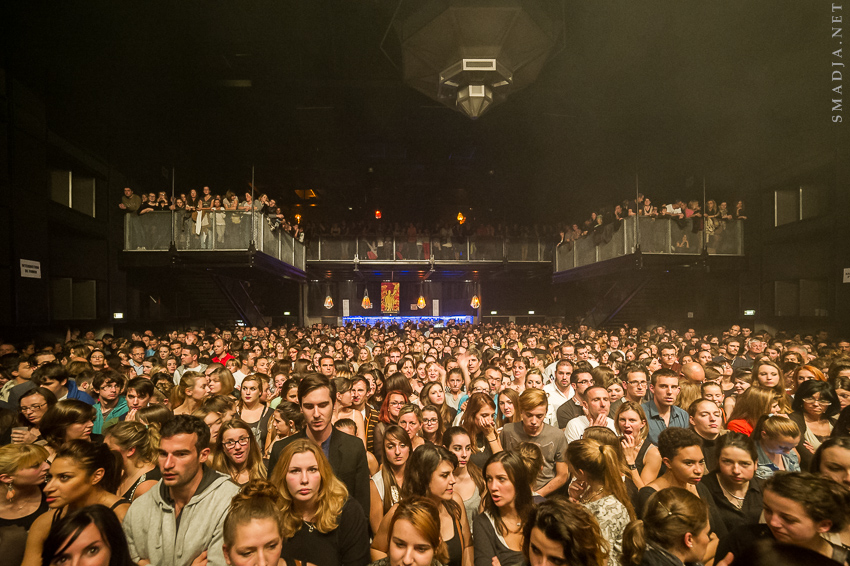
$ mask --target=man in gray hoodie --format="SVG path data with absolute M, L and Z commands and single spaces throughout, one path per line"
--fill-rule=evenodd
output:
M 123 527 L 128 540 L 131 557 L 139 566 L 150 565 L 189 566 L 198 556 L 205 555 L 207 566 L 226 566 L 222 546 L 223 522 L 232 499 L 240 489 L 229 477 L 203 465 L 209 457 L 210 430 L 200 418 L 187 415 L 178 415 L 163 425 L 158 460 L 162 478 L 153 488 L 133 502 L 125 517 Z

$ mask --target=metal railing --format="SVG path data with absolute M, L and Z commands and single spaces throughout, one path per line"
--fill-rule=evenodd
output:
M 267 217 L 258 212 L 244 211 L 204 211 L 193 216 L 182 212 L 151 212 L 141 215 L 125 214 L 124 251 L 168 251 L 173 241 L 178 251 L 247 251 L 253 240 L 255 249 L 304 271 L 306 255 L 304 245 L 282 229 L 273 229 Z
M 563 271 L 635 253 L 639 244 L 641 254 L 666 255 L 701 255 L 704 249 L 708 255 L 725 256 L 744 256 L 743 238 L 744 220 L 723 220 L 718 223 L 713 223 L 709 230 L 703 229 L 703 219 L 681 219 L 638 217 L 629 217 L 621 222 L 607 225 L 580 239 L 567 242 L 557 246 L 555 254 L 555 272 Z
M 307 248 L 307 261 L 322 261 L 345 262 L 357 260 L 361 262 L 394 263 L 427 262 L 433 258 L 436 263 L 454 262 L 465 263 L 488 262 L 525 262 L 548 263 L 552 261 L 555 242 L 534 238 L 471 237 L 467 238 L 446 238 L 423 236 L 410 237 L 374 236 L 328 237 L 311 238 Z

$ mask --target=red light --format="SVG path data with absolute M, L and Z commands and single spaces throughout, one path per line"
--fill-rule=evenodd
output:
M 382 215 L 380 210 L 376 210 L 375 213 L 375 218 L 377 219 L 381 219 Z

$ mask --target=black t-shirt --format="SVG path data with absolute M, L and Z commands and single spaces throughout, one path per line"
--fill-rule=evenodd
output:
M 321 566 L 366 566 L 370 561 L 370 551 L 369 528 L 364 511 L 356 500 L 349 498 L 341 510 L 338 527 L 329 533 L 322 533 L 309 524 L 303 523 L 302 528 L 283 544 L 282 558 L 289 564 L 294 564 L 296 560 Z

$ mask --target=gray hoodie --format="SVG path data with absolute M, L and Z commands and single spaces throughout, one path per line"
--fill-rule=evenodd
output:
M 173 502 L 170 497 L 168 489 L 161 480 L 151 489 L 132 503 L 124 519 L 123 526 L 129 545 L 130 554 L 134 562 L 147 559 L 153 566 L 189 566 L 198 555 L 208 550 L 208 566 L 226 566 L 222 548 L 223 540 L 223 523 L 233 497 L 240 488 L 227 476 L 204 466 L 202 481 L 194 495 L 182 510 L 179 517 L 175 516 Z

